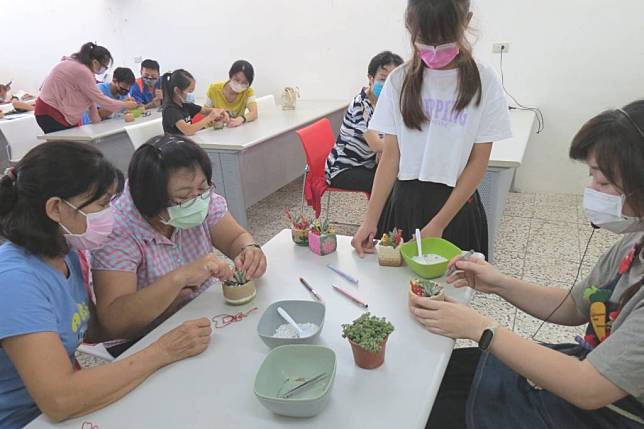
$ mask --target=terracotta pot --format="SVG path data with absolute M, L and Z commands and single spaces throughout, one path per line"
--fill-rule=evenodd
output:
M 135 119 L 133 114 L 131 113 L 126 113 L 125 112 L 124 117 L 125 122 L 133 122 Z
M 292 239 L 294 243 L 300 246 L 307 246 L 308 244 L 308 230 L 306 229 L 299 229 L 291 228 L 292 235 Z
M 316 235 L 313 231 L 309 231 L 308 238 L 308 243 L 310 250 L 319 255 L 322 256 L 335 252 L 337 248 L 337 239 L 336 234 L 326 234 Z
M 386 345 L 388 337 L 386 337 L 382 344 L 380 351 L 376 352 L 372 352 L 368 351 L 351 340 L 349 339 L 351 345 L 355 363 L 359 367 L 365 369 L 374 369 L 380 367 L 384 362 L 386 349 Z
M 396 247 L 387 246 L 383 246 L 377 245 L 378 261 L 381 266 L 401 267 L 402 263 L 402 256 L 400 252 L 400 246 Z
M 228 286 L 222 283 L 222 288 L 225 301 L 229 304 L 234 305 L 242 305 L 247 303 L 254 299 L 256 295 L 256 290 L 255 286 L 254 281 L 250 281 L 240 286 Z

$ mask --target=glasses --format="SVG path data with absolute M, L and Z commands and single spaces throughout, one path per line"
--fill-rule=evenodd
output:
M 188 208 L 195 204 L 199 199 L 204 200 L 208 199 L 210 195 L 214 188 L 215 185 L 211 186 L 205 191 L 199 195 L 190 198 L 183 201 L 176 201 L 172 202 L 172 206 L 183 208 Z

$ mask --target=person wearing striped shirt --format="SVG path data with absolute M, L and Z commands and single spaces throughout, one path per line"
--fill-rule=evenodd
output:
M 372 187 L 376 169 L 377 156 L 382 150 L 383 140 L 381 136 L 374 132 L 367 129 L 371 117 L 374 111 L 380 92 L 389 73 L 404 62 L 401 57 L 389 51 L 384 51 L 372 58 L 368 67 L 368 75 L 369 85 L 363 88 L 348 107 L 334 147 L 327 158 L 326 167 L 326 180 L 332 187 L 351 190 L 370 192 Z

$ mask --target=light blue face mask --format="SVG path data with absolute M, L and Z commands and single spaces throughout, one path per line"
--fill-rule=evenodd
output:
M 384 85 L 384 81 L 375 81 L 372 88 L 372 94 L 373 92 L 374 96 L 378 98 L 379 97 Z
M 191 92 L 186 94 L 185 101 L 183 102 L 190 103 L 194 103 L 195 101 L 195 96 L 193 92 Z

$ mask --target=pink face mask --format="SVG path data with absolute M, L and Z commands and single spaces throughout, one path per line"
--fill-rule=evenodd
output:
M 86 229 L 84 233 L 80 234 L 74 234 L 67 228 L 61 224 L 60 225 L 66 233 L 64 235 L 67 242 L 73 249 L 80 250 L 94 250 L 100 247 L 105 240 L 112 232 L 114 223 L 112 208 L 108 207 L 99 212 L 87 214 L 80 210 L 69 202 L 64 201 L 71 207 L 77 210 L 86 217 Z
M 419 43 L 415 43 L 419 55 L 428 68 L 433 69 L 439 69 L 444 67 L 451 63 L 456 58 L 461 51 L 456 43 L 451 43 L 435 46 L 426 45 Z

